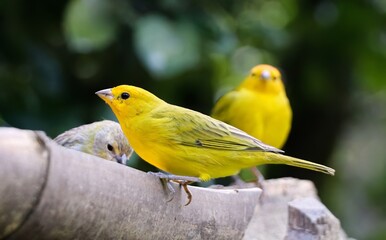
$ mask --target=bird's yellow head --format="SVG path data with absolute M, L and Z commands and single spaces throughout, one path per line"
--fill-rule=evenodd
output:
M 143 89 L 133 86 L 125 85 L 121 85 L 116 87 L 108 89 L 101 90 L 96 93 L 99 97 L 103 99 L 111 108 L 118 119 L 121 123 L 122 118 L 130 118 L 141 115 L 141 113 L 150 111 L 164 101 L 160 99 L 151 93 Z
M 250 73 L 246 79 L 241 84 L 237 89 L 245 89 L 252 90 L 269 94 L 278 94 L 284 92 L 284 86 L 281 78 L 281 74 L 279 70 L 271 65 L 262 64 L 256 66 L 251 69 Z

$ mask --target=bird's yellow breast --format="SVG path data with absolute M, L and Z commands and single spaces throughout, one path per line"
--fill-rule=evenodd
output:
M 239 89 L 241 90 L 234 91 L 222 97 L 218 102 L 216 107 L 218 111 L 215 110 L 213 116 L 218 119 L 236 127 L 246 132 L 267 144 L 277 148 L 281 148 L 285 142 L 290 131 L 292 120 L 292 111 L 288 99 L 285 94 L 273 94 L 261 93 L 245 89 Z

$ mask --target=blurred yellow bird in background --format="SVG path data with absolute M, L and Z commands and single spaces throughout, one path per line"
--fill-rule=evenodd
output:
M 240 129 L 267 144 L 279 149 L 281 149 L 285 143 L 290 132 L 292 120 L 292 110 L 286 94 L 285 88 L 281 78 L 281 74 L 279 70 L 271 65 L 261 64 L 252 68 L 249 74 L 246 78 L 238 87 L 222 96 L 216 103 L 212 111 L 211 116 Z M 263 179 L 262 175 L 258 172 L 256 168 L 251 168 L 258 182 Z M 243 171 L 242 177 L 249 179 L 247 171 Z
M 275 147 L 281 149 L 285 143 L 290 132 L 292 119 L 292 112 L 291 108 L 279 70 L 272 66 L 263 64 L 255 66 L 247 77 L 238 87 L 222 96 L 216 103 L 212 111 L 211 116 L 217 119 L 240 129 L 267 144 Z
M 69 130 L 57 136 L 54 140 L 59 144 L 65 147 L 97 156 L 107 160 L 114 161 L 126 165 L 127 160 L 132 155 L 133 151 L 120 126 L 116 121 L 104 120 L 84 125 Z
M 318 164 L 280 154 L 282 151 L 263 143 L 259 140 L 236 128 L 213 118 L 195 111 L 169 104 L 143 89 L 134 86 L 122 85 L 114 88 L 102 90 L 95 93 L 100 97 L 110 106 L 120 123 L 123 131 L 133 148 L 140 157 L 151 164 L 164 171 L 174 174 L 199 178 L 198 181 L 207 181 L 211 179 L 233 175 L 238 173 L 240 169 L 263 164 L 285 164 L 300 167 L 333 175 L 335 171 L 331 168 Z

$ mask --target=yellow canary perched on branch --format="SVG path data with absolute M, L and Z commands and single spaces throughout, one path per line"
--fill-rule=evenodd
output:
M 207 181 L 211 179 L 233 175 L 238 173 L 240 169 L 263 164 L 285 164 L 308 169 L 334 175 L 335 170 L 325 166 L 307 161 L 283 155 L 281 150 L 265 144 L 259 140 L 236 128 L 213 118 L 195 111 L 169 104 L 144 89 L 133 86 L 122 85 L 111 89 L 102 90 L 95 93 L 100 97 L 111 107 L 132 147 L 141 158 L 160 169 L 173 174 L 194 177 L 202 181 Z
M 120 126 L 116 121 L 104 120 L 84 125 L 69 130 L 57 136 L 54 140 L 59 144 L 65 147 L 97 156 L 107 160 L 115 161 L 125 165 L 127 160 L 131 155 L 133 151 Z

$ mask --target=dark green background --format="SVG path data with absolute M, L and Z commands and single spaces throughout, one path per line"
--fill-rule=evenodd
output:
M 294 113 L 293 128 L 285 149 L 288 154 L 335 167 L 337 171 L 335 178 L 305 170 L 281 166 L 270 166 L 265 175 L 269 178 L 289 176 L 311 179 L 316 183 L 323 201 L 340 220 L 344 228 L 350 236 L 361 239 L 386 239 L 386 142 L 386 8 L 386 2 L 382 0 L 308 1 L 282 0 L 258 1 L 188 1 L 170 0 L 154 1 L 96 0 L 48 1 L 1 0 L 0 5 L 0 124 L 22 128 L 44 130 L 51 138 L 72 127 L 106 118 L 115 119 L 110 110 L 93 92 L 121 84 L 130 84 L 143 87 L 169 102 L 208 114 L 216 99 L 241 81 L 252 66 L 261 63 L 272 64 L 281 68 Z

